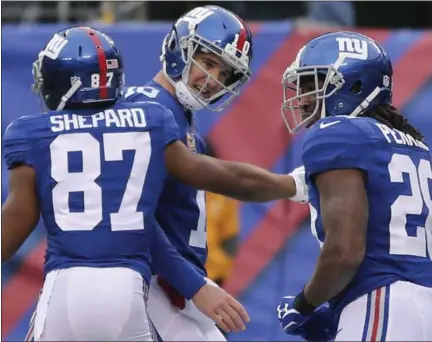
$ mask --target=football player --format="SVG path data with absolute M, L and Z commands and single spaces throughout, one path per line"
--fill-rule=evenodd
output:
M 122 57 L 113 41 L 102 32 L 86 27 L 64 29 L 53 36 L 34 64 L 35 89 L 40 95 L 49 112 L 43 114 L 21 117 L 8 127 L 4 136 L 4 157 L 10 171 L 8 196 L 2 208 L 2 263 L 10 259 L 34 229 L 41 213 L 47 231 L 48 239 L 44 269 L 45 279 L 35 317 L 34 334 L 35 340 L 64 340 L 105 341 L 112 340 L 149 341 L 154 339 L 147 313 L 147 296 L 151 273 L 150 265 L 188 299 L 192 299 L 201 310 L 227 331 L 244 329 L 248 317 L 243 307 L 223 290 L 208 284 L 201 274 L 182 258 L 169 242 L 155 220 L 154 213 L 166 176 L 166 162 L 180 170 L 189 167 L 188 163 L 196 163 L 194 156 L 179 140 L 178 127 L 171 112 L 158 104 L 149 102 L 135 103 L 122 102 L 120 96 L 124 78 Z M 180 178 L 187 181 L 197 176 L 184 170 Z M 204 169 L 209 168 L 204 161 L 200 164 Z
M 155 101 L 172 111 L 180 130 L 180 138 L 187 147 L 196 154 L 206 154 L 206 146 L 196 124 L 194 112 L 206 108 L 217 112 L 227 107 L 240 92 L 242 87 L 252 77 L 250 68 L 253 51 L 253 44 L 250 30 L 243 20 L 233 13 L 217 6 L 205 6 L 195 8 L 179 18 L 175 23 L 163 42 L 161 55 L 162 69 L 152 80 L 143 86 L 126 88 L 123 95 L 127 102 Z M 211 159 L 213 166 L 212 170 L 218 177 L 213 179 L 208 169 L 189 169 L 196 177 L 196 182 L 182 182 L 174 168 L 167 179 L 156 212 L 157 220 L 174 246 L 202 275 L 206 276 L 205 264 L 207 256 L 207 249 L 205 193 L 203 189 L 245 201 L 267 201 L 282 198 L 290 198 L 297 201 L 305 200 L 306 189 L 302 181 L 303 169 L 299 168 L 291 175 L 276 175 L 246 164 Z M 226 340 L 213 322 L 199 312 L 192 303 L 181 296 L 167 283 L 162 275 L 154 275 L 149 295 L 149 312 L 158 331 L 164 340 L 177 341 L 182 340 L 205 341 Z M 237 181 L 229 182 L 231 172 L 237 174 Z
M 313 275 L 300 294 L 282 298 L 277 314 L 286 333 L 308 337 L 318 332 L 308 329 L 308 324 L 317 312 L 328 320 L 321 327 L 321 337 L 328 339 L 336 337 L 336 341 L 432 341 L 432 211 L 431 188 L 432 174 L 429 150 L 421 134 L 392 104 L 393 69 L 390 59 L 383 47 L 371 38 L 357 33 L 344 31 L 324 34 L 310 41 L 300 50 L 294 63 L 288 67 L 283 76 L 285 95 L 282 110 L 288 129 L 293 132 L 307 126 L 302 148 L 302 155 L 309 191 L 312 231 L 322 247 Z M 330 306 L 329 314 L 334 314 L 335 321 L 326 316 L 326 301 Z

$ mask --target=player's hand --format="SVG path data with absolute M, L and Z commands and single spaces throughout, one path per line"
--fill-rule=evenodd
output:
M 293 177 L 296 187 L 296 195 L 290 198 L 292 201 L 297 202 L 305 203 L 309 201 L 308 192 L 308 187 L 306 181 L 305 175 L 306 175 L 305 167 L 304 166 L 300 166 L 300 167 L 295 168 L 289 175 Z
M 331 310 L 327 304 L 324 304 L 317 309 L 304 324 L 300 336 L 307 341 L 311 342 L 318 341 L 334 341 L 337 333 L 338 321 L 337 317 Z
M 209 284 L 205 284 L 192 298 L 192 300 L 198 309 L 213 320 L 222 330 L 228 333 L 232 331 L 236 332 L 243 331 L 246 329 L 245 323 L 250 320 L 248 315 L 244 307 L 224 290 L 222 288 Z
M 310 342 L 319 341 L 332 341 L 335 339 L 338 322 L 337 318 L 329 308 L 328 304 L 324 304 L 317 308 L 312 315 L 308 316 L 300 314 L 293 306 L 296 296 L 286 296 L 288 297 L 283 297 L 278 307 L 277 306 L 278 317 L 282 327 L 287 334 L 300 336 L 305 340 Z
M 293 304 L 296 297 L 294 296 L 286 296 L 281 299 L 280 303 L 277 308 L 278 318 L 282 327 L 287 334 L 294 335 L 300 335 L 302 331 L 302 327 L 309 318 L 309 316 L 302 315 L 294 308 Z

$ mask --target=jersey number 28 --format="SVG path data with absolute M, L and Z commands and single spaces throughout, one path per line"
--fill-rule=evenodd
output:
M 432 203 L 429 185 L 429 181 L 432 181 L 432 174 L 431 165 L 429 160 L 422 159 L 417 167 L 409 155 L 397 154 L 393 154 L 392 158 L 388 166 L 391 183 L 404 183 L 403 175 L 407 173 L 411 190 L 411 195 L 399 195 L 391 207 L 390 234 L 390 254 L 399 255 L 408 255 L 422 257 L 427 257 L 427 252 L 432 260 Z M 407 232 L 407 225 L 408 215 L 421 215 L 424 205 L 427 207 L 428 213 L 424 227 L 417 226 L 415 235 L 409 236 Z

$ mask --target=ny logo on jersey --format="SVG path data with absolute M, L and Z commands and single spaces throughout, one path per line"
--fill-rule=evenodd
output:
M 68 42 L 65 38 L 57 34 L 54 35 L 54 36 L 47 45 L 44 51 L 43 52 L 44 56 L 46 56 L 54 60 L 56 59 L 61 51 Z
M 189 23 L 188 28 L 190 30 L 194 30 L 196 26 L 197 25 L 205 19 L 214 13 L 213 11 L 207 8 L 199 7 L 197 7 L 182 17 L 177 21 L 176 25 L 176 27 L 179 22 L 184 21 L 188 22 Z
M 354 38 L 337 37 L 336 39 L 338 43 L 339 57 L 352 58 L 356 59 L 365 60 L 368 58 L 368 45 L 366 40 L 362 40 Z
M 191 133 L 187 132 L 186 134 L 186 138 L 188 149 L 192 152 L 197 152 L 196 146 L 196 142 L 194 133 Z

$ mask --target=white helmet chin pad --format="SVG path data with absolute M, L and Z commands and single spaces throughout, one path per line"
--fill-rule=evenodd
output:
M 204 108 L 206 104 L 198 100 L 191 91 L 185 84 L 183 80 L 181 80 L 177 82 L 176 81 L 175 86 L 176 96 L 179 102 L 185 107 L 189 110 L 199 110 Z

